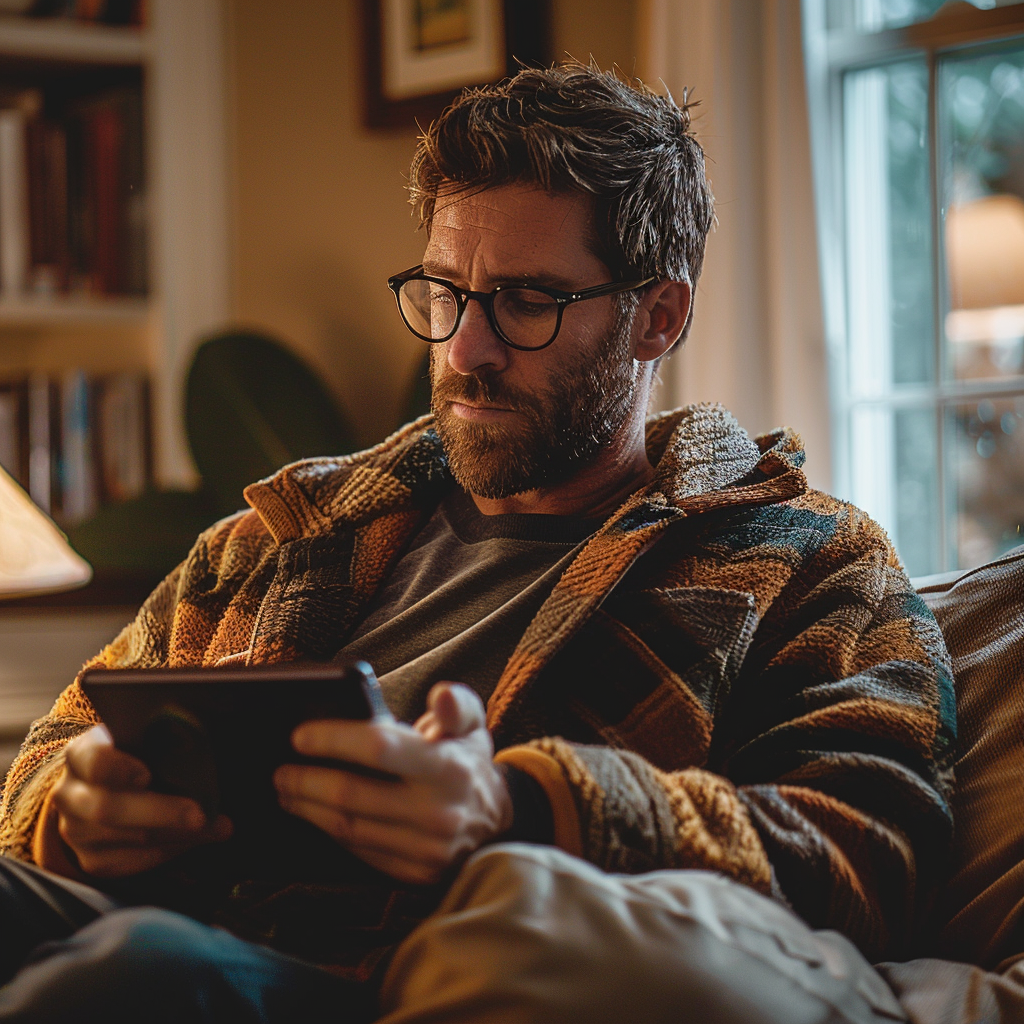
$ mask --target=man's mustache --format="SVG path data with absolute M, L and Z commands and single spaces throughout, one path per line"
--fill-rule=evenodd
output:
M 432 382 L 432 403 L 435 409 L 443 403 L 452 402 L 486 403 L 514 410 L 532 406 L 531 398 L 510 387 L 494 375 L 460 374 L 453 372 L 448 372 L 440 375 L 434 375 Z

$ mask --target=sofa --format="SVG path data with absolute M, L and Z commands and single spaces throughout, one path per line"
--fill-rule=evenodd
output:
M 958 728 L 953 807 L 955 834 L 947 874 L 919 947 L 923 958 L 907 963 L 882 965 L 881 971 L 913 1024 L 1013 1024 L 1024 1021 L 1024 549 L 1022 545 L 993 561 L 970 571 L 915 581 L 918 593 L 936 616 L 952 656 L 957 704 Z
M 958 716 L 956 779 L 953 802 L 955 837 L 949 876 L 937 903 L 937 954 L 953 959 L 970 961 L 994 969 L 1024 954 L 1024 547 L 1019 547 L 993 562 L 952 578 L 918 582 L 918 592 L 939 621 L 953 660 Z

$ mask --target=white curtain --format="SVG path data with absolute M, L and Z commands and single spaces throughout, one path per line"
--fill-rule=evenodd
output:
M 656 90 L 663 84 L 680 103 L 686 86 L 699 101 L 692 123 L 706 152 L 708 173 L 717 202 L 718 225 L 709 238 L 703 273 L 696 292 L 694 324 L 684 350 L 662 366 L 662 385 L 655 402 L 663 408 L 705 399 L 724 402 L 748 430 L 755 433 L 786 424 L 801 433 L 808 452 L 807 473 L 813 485 L 826 489 L 831 485 L 831 436 L 825 338 L 821 309 L 799 0 L 641 0 L 643 54 L 638 72 Z

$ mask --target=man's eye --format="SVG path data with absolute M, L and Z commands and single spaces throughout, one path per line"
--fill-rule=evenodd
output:
M 505 304 L 509 311 L 517 316 L 526 317 L 541 317 L 549 314 L 555 305 L 550 298 L 540 293 L 518 292 L 508 292 Z

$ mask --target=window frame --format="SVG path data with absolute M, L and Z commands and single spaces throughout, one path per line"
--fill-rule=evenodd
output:
M 853 442 L 851 424 L 855 408 L 872 405 L 890 409 L 933 408 L 936 421 L 938 491 L 941 503 L 939 526 L 940 571 L 955 569 L 955 547 L 950 532 L 957 497 L 947 478 L 950 438 L 946 420 L 954 406 L 972 402 L 1024 396 L 1024 374 L 1002 380 L 957 381 L 949 374 L 944 334 L 947 288 L 939 172 L 940 133 L 938 102 L 939 63 L 944 56 L 981 46 L 1018 39 L 1024 45 L 1024 2 L 986 10 L 972 8 L 948 12 L 910 26 L 869 32 L 826 29 L 826 0 L 801 0 L 806 74 L 832 430 L 834 490 L 845 497 L 853 491 Z M 929 384 L 888 383 L 885 389 L 869 396 L 854 395 L 850 386 L 847 296 L 847 236 L 844 170 L 844 77 L 847 72 L 883 66 L 909 57 L 925 59 L 928 77 L 927 128 L 932 240 L 933 374 Z

